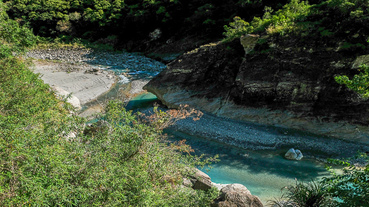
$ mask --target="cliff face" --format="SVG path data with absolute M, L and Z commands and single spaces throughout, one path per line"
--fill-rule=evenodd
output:
M 359 124 L 363 126 L 368 125 L 368 112 L 369 102 L 361 99 L 358 95 L 335 82 L 334 76 L 341 74 L 351 75 L 357 72 L 358 66 L 362 63 L 368 62 L 368 55 L 352 56 L 346 51 L 341 51 L 337 48 L 320 47 L 299 47 L 292 39 L 280 41 L 263 36 L 256 45 L 236 39 L 228 43 L 215 43 L 202 46 L 181 56 L 174 61 L 168 64 L 168 68 L 148 83 L 145 88 L 156 95 L 165 104 L 172 108 L 181 103 L 186 103 L 203 110 L 222 116 L 266 124 L 279 125 L 311 131 L 334 136 L 341 136 L 345 127 L 352 131 L 352 124 Z M 364 128 L 359 126 L 362 130 L 358 133 L 350 132 L 351 137 L 365 137 Z M 332 122 L 340 122 L 344 127 L 330 129 Z M 255 48 L 252 52 L 250 48 Z

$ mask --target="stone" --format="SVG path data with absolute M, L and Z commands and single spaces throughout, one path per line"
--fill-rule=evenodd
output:
M 150 39 L 152 40 L 156 40 L 160 38 L 162 34 L 162 31 L 161 30 L 157 28 L 158 29 L 156 29 L 152 32 L 149 34 Z
M 292 148 L 288 150 L 285 155 L 285 158 L 291 160 L 301 160 L 303 157 L 303 155 L 301 151 L 297 149 L 296 150 L 293 148 Z
M 212 182 L 212 187 L 214 187 L 218 189 L 219 191 L 223 188 L 229 184 L 220 184 Z
M 362 64 L 369 64 L 369 55 L 361 55 L 363 56 L 358 56 L 355 60 L 352 65 L 352 69 L 359 69 Z
M 256 196 L 252 195 L 250 191 L 243 185 L 239 184 L 229 184 L 222 188 L 220 192 L 221 192 L 221 195 L 216 199 L 212 205 L 214 207 L 263 207 L 263 205 L 259 198 Z
M 183 180 L 182 185 L 186 187 L 192 187 L 193 185 L 193 184 L 190 179 L 186 178 L 183 178 Z
M 339 74 L 346 75 L 356 72 L 356 70 L 350 71 L 351 65 L 355 68 L 368 60 L 368 55 L 360 56 L 354 61 L 350 58 L 345 58 L 333 51 L 327 52 L 316 48 L 311 52 L 310 48 L 300 50 L 289 44 L 284 46 L 272 38 L 263 37 L 270 45 L 274 43 L 273 55 L 261 52 L 267 45 L 256 45 L 259 51 L 253 54 L 248 53 L 245 58 L 245 52 L 251 51 L 251 39 L 258 39 L 249 36 L 250 41 L 243 42 L 245 47 L 239 42 L 243 40 L 238 39 L 225 43 L 209 44 L 202 46 L 180 56 L 175 60 L 169 63 L 167 69 L 163 71 L 152 79 L 144 88 L 156 95 L 161 102 L 169 107 L 176 107 L 180 104 L 188 104 L 197 109 L 219 116 L 244 121 L 248 121 L 260 124 L 279 126 L 340 138 L 367 140 L 369 132 L 365 127 L 357 126 L 364 129 L 359 133 L 344 127 L 337 127 L 333 130 L 326 130 L 334 123 L 344 122 L 368 124 L 369 109 L 369 101 L 358 99 L 356 94 L 352 93 L 347 87 L 338 85 L 332 77 Z M 256 110 L 264 112 L 256 114 Z M 320 117 L 325 117 L 322 123 Z M 285 48 L 291 48 L 287 52 Z
M 201 171 L 197 169 L 196 168 L 196 172 L 194 176 L 192 176 L 193 180 L 192 182 L 193 184 L 192 188 L 195 189 L 203 190 L 207 190 L 211 188 L 212 186 L 211 178 L 208 175 Z
M 246 35 L 242 35 L 240 38 L 241 45 L 244 47 L 245 55 L 246 55 L 253 50 L 256 45 L 259 38 L 259 35 L 248 34 Z
M 71 104 L 75 109 L 80 110 L 82 108 L 81 105 L 80 101 L 76 96 L 72 95 L 70 95 L 71 93 L 68 92 L 61 88 L 57 86 L 51 86 L 52 90 L 54 91 L 56 95 L 59 99 L 63 99 L 69 96 L 69 94 L 70 96 L 67 100 L 67 102 Z

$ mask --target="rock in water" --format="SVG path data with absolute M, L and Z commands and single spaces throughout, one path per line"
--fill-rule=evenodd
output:
M 291 160 L 301 160 L 303 157 L 303 155 L 301 151 L 297 149 L 296 150 L 293 148 L 292 148 L 288 150 L 285 155 L 285 158 Z
M 303 157 L 303 155 L 301 151 L 296 149 L 295 151 L 297 155 L 296 160 L 301 160 Z
M 221 189 L 221 194 L 217 200 L 211 205 L 214 207 L 263 207 L 262 203 L 258 197 L 251 194 L 249 190 L 244 186 L 240 184 L 231 184 L 227 185 Z

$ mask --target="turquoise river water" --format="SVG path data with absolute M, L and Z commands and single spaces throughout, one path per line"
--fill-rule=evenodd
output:
M 176 141 L 186 139 L 186 143 L 192 147 L 197 155 L 204 154 L 207 156 L 212 156 L 219 155 L 220 161 L 211 165 L 211 168 L 200 169 L 208 174 L 211 178 L 212 182 L 222 184 L 239 183 L 244 185 L 250 190 L 252 194 L 258 196 L 265 205 L 269 200 L 281 197 L 282 193 L 281 189 L 286 186 L 295 184 L 298 181 L 309 181 L 327 176 L 329 176 L 329 172 L 325 168 L 324 164 L 315 160 L 305 158 L 300 161 L 292 161 L 284 158 L 285 149 L 280 151 L 276 150 L 266 150 L 258 151 L 246 150 L 232 146 L 227 145 L 202 137 L 190 135 L 185 132 L 181 132 L 170 129 L 164 130 L 169 136 L 169 140 Z M 136 97 L 128 103 L 127 108 L 129 110 L 140 108 L 150 107 L 153 102 L 157 100 L 153 94 L 147 93 Z

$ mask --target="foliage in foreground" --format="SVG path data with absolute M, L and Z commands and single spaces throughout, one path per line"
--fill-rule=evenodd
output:
M 332 203 L 330 198 L 327 192 L 325 191 L 323 183 L 315 182 L 313 181 L 308 183 L 298 182 L 294 185 L 285 187 L 286 192 L 285 197 L 289 199 L 286 201 L 273 201 L 272 203 L 280 207 L 288 207 L 286 206 L 295 207 L 313 207 L 328 206 Z
M 337 160 L 333 160 L 333 163 L 347 166 L 342 173 L 338 174 L 332 172 L 332 176 L 318 181 L 313 181 L 308 183 L 296 182 L 296 185 L 288 186 L 283 189 L 288 191 L 279 199 L 270 201 L 271 205 L 282 207 L 318 207 L 322 206 L 343 207 L 360 207 L 369 206 L 369 166 L 362 168 L 356 167 L 351 165 L 347 162 Z M 361 158 L 367 159 L 367 155 L 361 154 Z
M 208 205 L 216 193 L 213 189 L 206 192 L 180 189 L 177 184 L 181 183 L 183 176 L 189 175 L 186 166 L 193 166 L 200 162 L 198 158 L 176 152 L 182 147 L 168 146 L 162 142 L 161 130 L 139 123 L 132 113 L 124 110 L 119 103 L 113 102 L 108 106 L 106 116 L 100 118 L 104 125 L 98 132 L 82 134 L 85 120 L 70 113 L 71 106 L 63 101 L 57 100 L 49 87 L 40 80 L 38 75 L 33 74 L 21 59 L 13 57 L 0 59 L 0 206 L 19 206 L 23 205 L 42 206 L 158 206 L 201 206 Z

